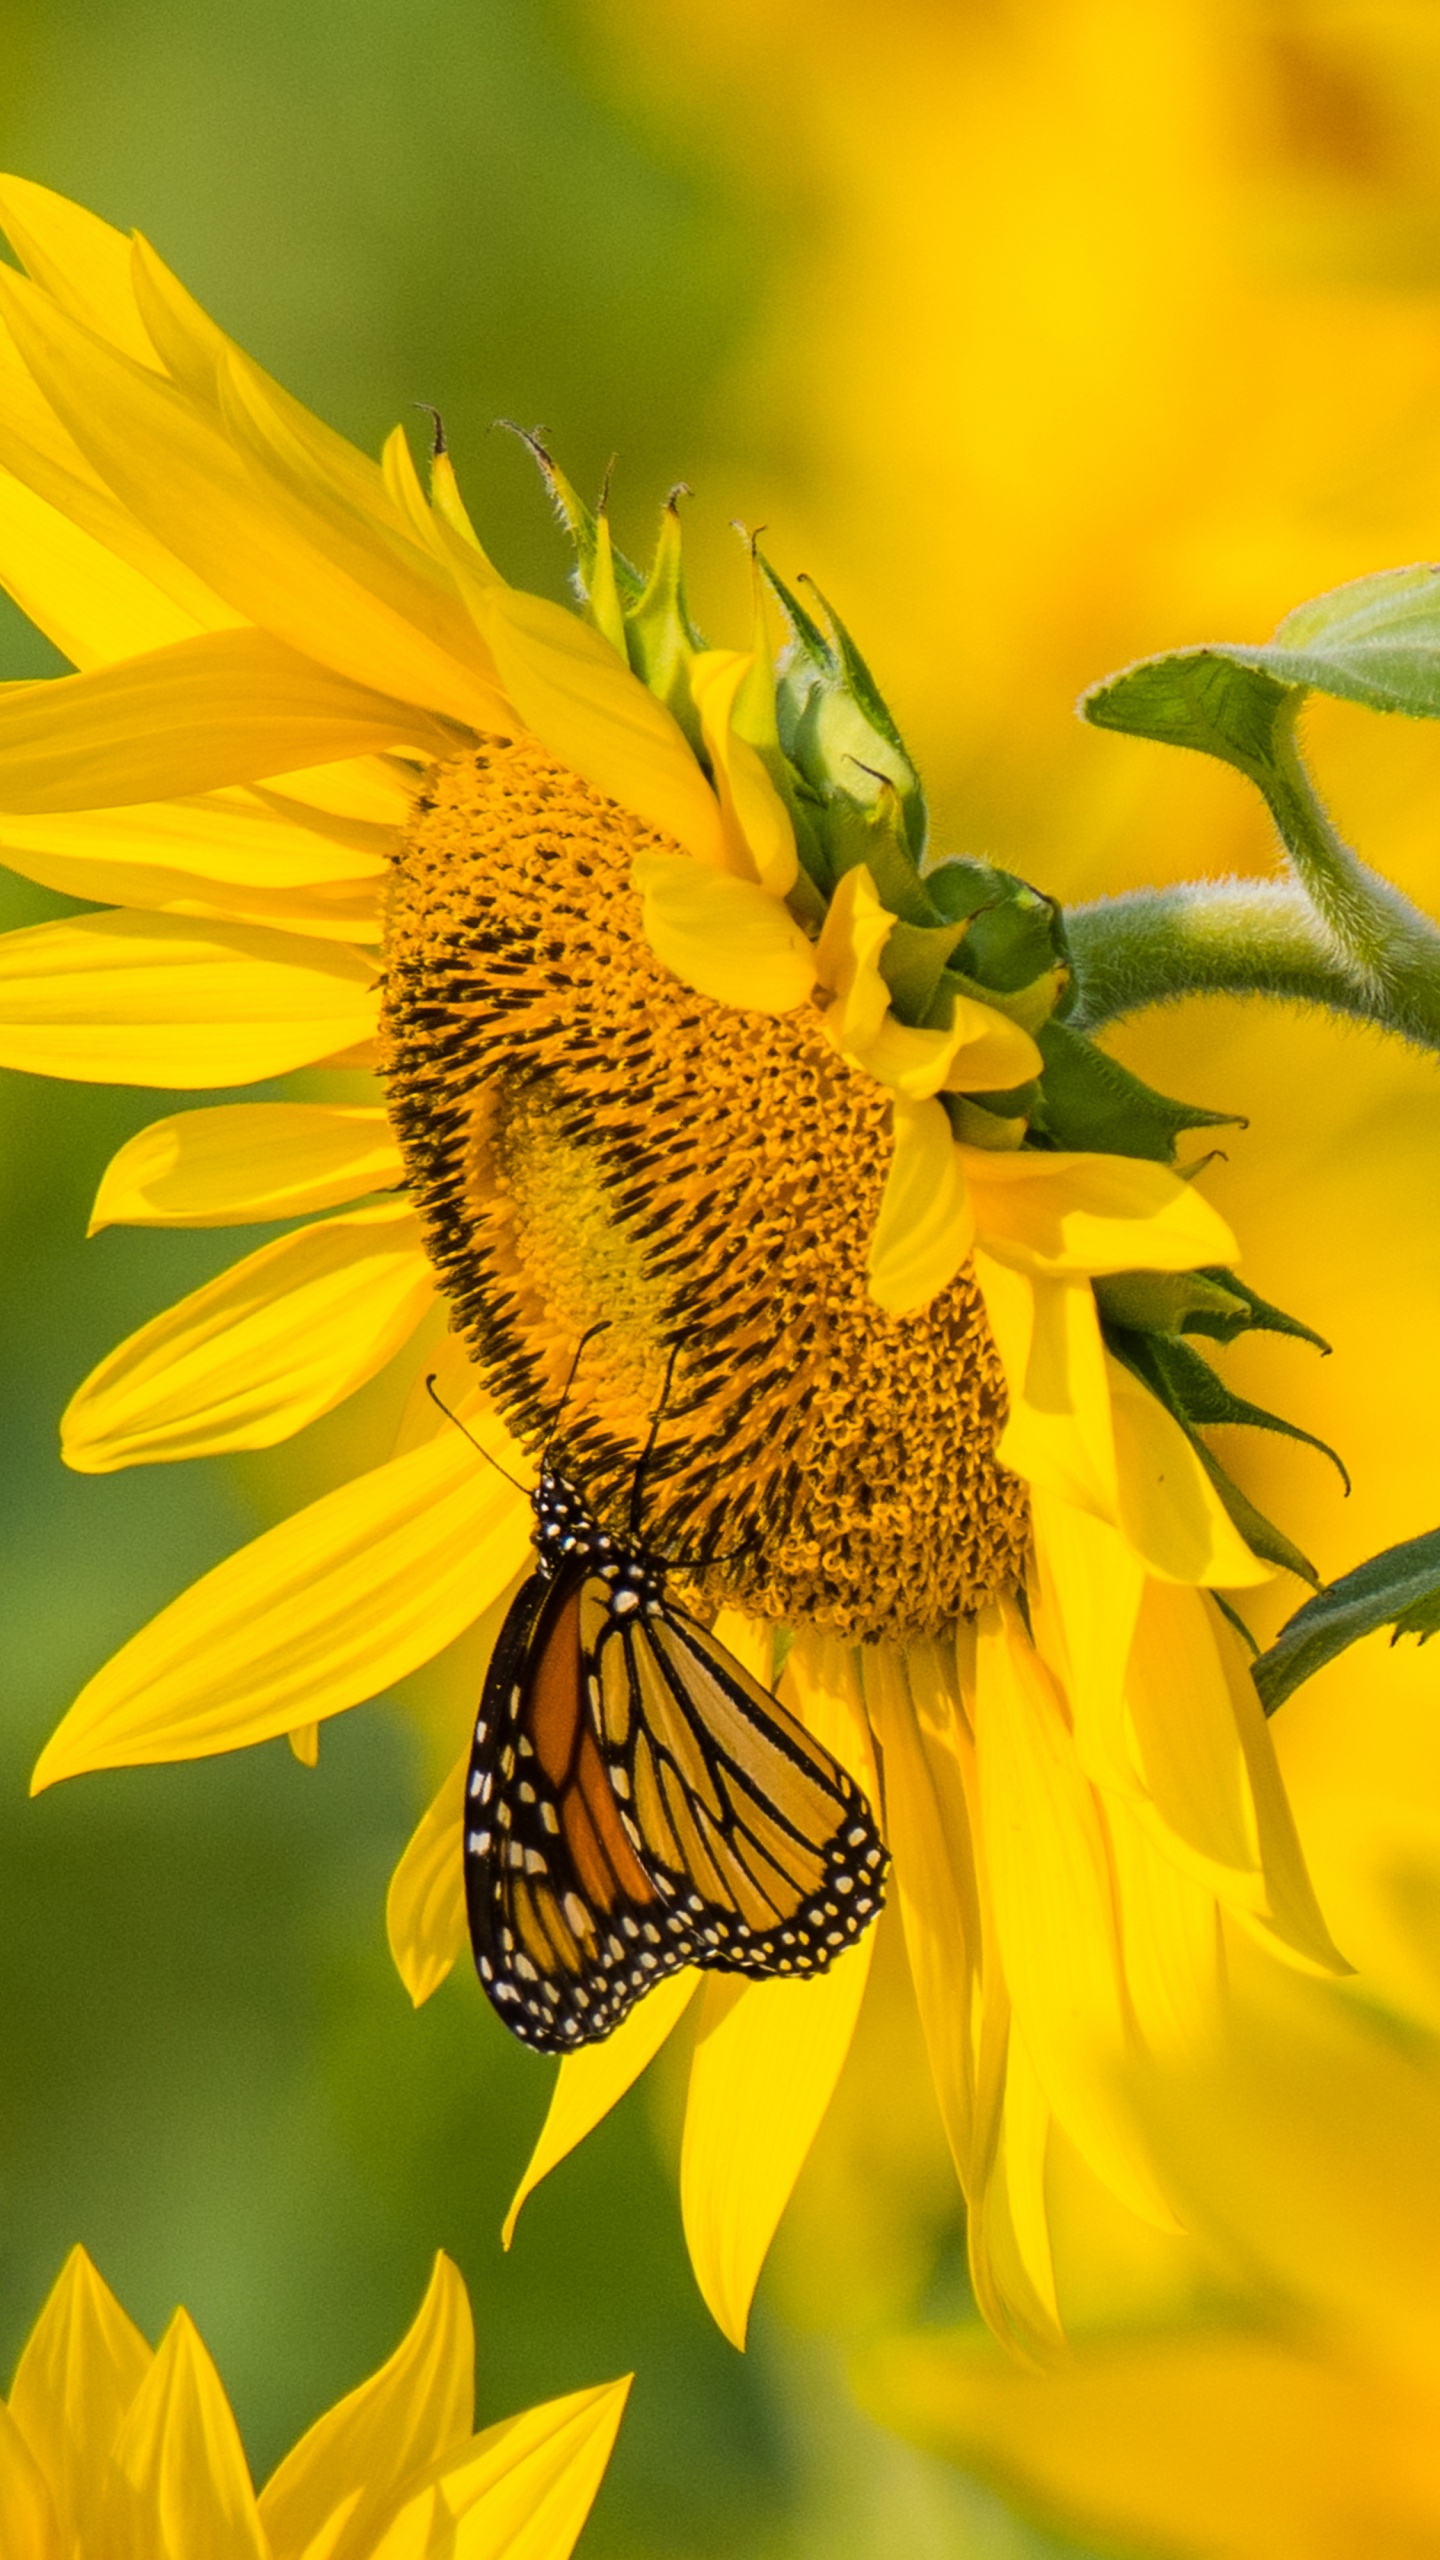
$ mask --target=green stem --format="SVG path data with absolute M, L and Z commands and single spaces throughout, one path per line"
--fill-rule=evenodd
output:
M 1302 761 L 1295 735 L 1298 694 L 1276 716 L 1265 758 L 1244 766 L 1264 794 L 1286 849 L 1288 878 L 1272 881 L 1245 878 L 1192 882 L 1096 902 L 1066 914 L 1080 995 L 1069 1020 L 1076 1029 L 1093 1030 L 1145 1007 L 1198 993 L 1265 996 L 1315 1006 L 1388 1030 L 1422 1048 L 1440 1054 L 1440 929 L 1394 885 L 1364 865 L 1334 829 Z

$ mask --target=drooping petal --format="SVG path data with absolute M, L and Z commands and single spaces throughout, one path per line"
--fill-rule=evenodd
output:
M 686 2238 L 698 2285 L 717 2324 L 737 2348 L 744 2347 L 752 2296 L 771 2240 L 829 2102 L 853 2036 L 873 1951 L 873 1932 L 836 1958 L 828 1972 L 808 1980 L 706 1981 L 688 2090 L 681 2164 L 681 2202 Z
M 898 1903 L 916 1997 L 945 2129 L 963 2186 L 974 2189 L 976 2115 L 974 2010 L 980 1986 L 981 1950 L 980 1915 L 964 1763 L 971 1755 L 952 1678 L 947 1680 L 937 1660 L 918 1655 L 913 1667 L 893 1646 L 876 1646 L 863 1655 L 866 1701 L 883 1757 L 886 1834 L 894 1862 L 891 1894 Z
M 1176 1421 L 1124 1366 L 1107 1355 L 1117 1468 L 1119 1526 L 1153 1573 L 1168 1580 L 1230 1588 L 1252 1587 L 1273 1579 L 1273 1568 L 1254 1554 L 1239 1534 L 1195 1450 Z
M 773 897 L 784 899 L 795 884 L 799 866 L 790 816 L 755 747 L 736 731 L 733 721 L 736 700 L 757 662 L 751 653 L 716 650 L 698 652 L 690 668 L 690 688 L 716 781 L 730 867 L 740 876 L 757 880 Z
M 26 615 L 79 670 L 163 648 L 225 622 L 239 622 L 222 607 L 204 624 L 145 574 L 9 469 L 0 468 L 0 582 Z
M 463 1818 L 469 1749 L 458 1758 L 414 1831 L 392 1875 L 386 1905 L 387 1933 L 392 1958 L 415 2006 L 421 2006 L 447 1977 L 466 1942 L 467 1927 L 463 1867 Z
M 203 924 L 120 910 L 27 928 L 0 938 L 0 1065 L 85 1081 L 210 1088 L 270 1078 L 336 1053 L 372 1036 L 379 1006 L 371 967 L 357 952 L 238 923 Z
M 35 1790 L 88 1769 L 202 1757 L 285 1734 L 299 1723 L 326 1718 L 378 1693 L 440 1651 L 499 1595 L 531 1550 L 531 1506 L 455 1432 L 446 1433 L 323 1497 L 216 1566 L 132 1638 L 88 1683 L 40 1757 L 32 1783 Z M 492 1417 L 477 1417 L 470 1426 L 497 1455 L 514 1447 Z
M 415 1216 L 404 1201 L 376 1205 L 298 1229 L 262 1247 L 145 1325 L 108 1355 L 77 1390 L 61 1421 L 65 1462 L 80 1473 L 105 1474 L 124 1467 L 275 1445 L 339 1403 L 377 1373 L 409 1337 L 435 1300 L 434 1279 Z
M 1041 1273 L 1097 1274 L 1125 1270 L 1177 1271 L 1234 1260 L 1237 1248 L 1230 1229 L 1193 1185 L 1156 1162 L 1118 1155 L 1089 1153 L 999 1152 L 963 1146 L 962 1153 L 974 1192 L 979 1234 L 993 1255 Z
M 606 2470 L 628 2394 L 630 2377 L 539 2406 L 485 2431 L 441 2467 L 437 2479 L 408 2500 L 367 2560 L 569 2560 Z
M 1031 1614 L 1038 1648 L 1059 1682 L 1071 1711 L 1079 1760 L 1091 1782 L 1113 1793 L 1136 1792 L 1141 1782 L 1135 1764 L 1125 1702 L 1125 1676 L 1147 1576 L 1141 1560 L 1117 1530 L 1044 1486 L 1031 1482 L 1031 1507 L 1037 1563 L 1036 1587 L 1031 1593 Z
M 974 1265 L 1006 1377 L 1011 1409 L 996 1454 L 1033 1487 L 1044 1489 L 1112 1524 L 1117 1520 L 1119 1501 L 1110 1383 L 1092 1288 L 1086 1280 L 1030 1276 L 977 1251 Z
M 259 630 L 213 631 L 77 675 L 0 686 L 0 810 L 21 814 L 146 803 L 256 781 L 315 764 L 408 746 L 432 756 L 453 756 L 469 734 L 403 702 L 364 688 Z
M 673 716 L 624 665 L 610 644 L 572 613 L 548 601 L 490 581 L 479 596 L 479 611 L 505 690 L 525 723 L 561 762 L 615 802 L 654 825 L 701 860 L 723 871 L 727 864 L 719 804 Z
M 342 530 L 333 511 L 315 508 L 273 471 L 254 441 L 237 451 L 234 416 L 223 422 L 175 384 L 104 343 L 32 285 L 7 270 L 0 274 L 0 308 L 33 375 L 82 452 L 136 518 L 246 619 L 357 683 L 433 709 L 468 725 L 493 726 L 504 714 L 487 654 L 438 564 L 416 546 L 403 552 L 399 537 L 380 542 L 356 518 Z
M 102 1177 L 88 1229 L 91 1235 L 112 1224 L 164 1227 L 209 1227 L 295 1217 L 401 1184 L 404 1167 L 384 1111 L 377 1108 L 278 1103 L 220 1106 L 169 1116 L 144 1128 L 116 1153 Z
M 743 1010 L 783 1015 L 805 1000 L 815 979 L 811 946 L 782 903 L 758 886 L 684 855 L 657 852 L 639 854 L 633 866 L 634 882 L 642 897 L 644 937 L 663 965 L 685 984 L 717 1001 Z
M 300 2560 L 318 2548 L 327 2560 L 370 2560 L 381 2532 L 415 2478 L 470 2447 L 474 2408 L 474 2335 L 469 2299 L 458 2269 L 440 2252 L 417 2317 L 394 2354 L 374 2375 L 324 2413 L 280 2464 L 261 2493 L 260 2512 L 275 2560 Z
M 1272 1730 L 1265 1717 L 1238 1638 L 1211 1604 L 1206 1604 L 1212 1633 L 1230 1691 L 1232 1712 L 1246 1762 L 1267 1901 L 1258 1926 L 1272 1951 L 1286 1952 L 1304 1968 L 1343 1976 L 1354 1969 L 1332 1939 L 1320 1911 L 1277 1760 Z
M 547 2174 L 590 2133 L 642 2074 L 678 2023 L 703 1979 L 698 1970 L 687 1968 L 656 1985 L 604 2041 L 562 2058 L 544 2125 L 508 2211 L 502 2233 L 502 2246 L 510 2248 L 521 2206 Z
M 0 224 L 27 273 L 67 311 L 138 361 L 154 368 L 157 353 L 137 307 L 132 282 L 129 238 L 78 203 L 35 182 L 9 174 L 0 177 Z
M 1012 1607 L 992 1604 L 980 1617 L 977 1642 L 976 1749 L 988 1876 L 1005 1975 L 1018 2025 L 1051 2108 L 1098 2175 L 1140 2215 L 1168 2229 L 1174 2225 L 1111 2083 L 1127 2050 L 1126 2010 L 1116 1909 L 1105 1835 L 1095 1797 L 1082 1772 L 1055 1687 Z
M 868 1292 L 886 1312 L 898 1316 L 920 1311 L 954 1278 L 971 1247 L 975 1233 L 974 1214 L 960 1150 L 956 1147 L 944 1106 L 937 1100 L 910 1101 L 898 1094 L 893 1105 L 894 1150 L 867 1259 Z
M 45 2478 L 22 2433 L 7 2408 L 0 2401 L 0 2549 L 16 2555 L 16 2560 L 67 2560 L 67 2544 L 63 2542 L 55 2502 Z
M 9 2411 L 52 2492 L 66 2554 L 99 2548 L 110 2447 L 153 2361 L 153 2352 L 101 2278 L 83 2248 L 73 2248 L 25 2346 L 10 2390 Z
M 1107 1826 L 1120 1920 L 1126 1990 L 1139 2038 L 1151 2054 L 1169 2058 L 1199 2055 L 1212 2045 L 1221 2019 L 1225 1980 L 1217 1896 L 1196 1874 L 1181 1867 L 1128 1799 L 1106 1799 Z
M 121 2427 L 113 2449 L 116 2539 L 128 2560 L 196 2560 L 271 2560 L 236 2422 L 215 2368 L 186 2311 L 177 2311 Z

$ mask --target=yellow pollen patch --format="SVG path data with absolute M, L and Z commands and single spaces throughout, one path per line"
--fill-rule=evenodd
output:
M 1020 1582 L 1030 1529 L 1022 1485 L 993 1456 L 1004 1414 L 1003 1375 L 969 1267 L 920 1316 L 889 1318 L 867 1296 L 864 1264 L 890 1151 L 888 1094 L 837 1055 L 813 1006 L 779 1017 L 725 1008 L 672 979 L 645 943 L 629 868 L 637 851 L 677 849 L 523 737 L 494 739 L 432 775 L 403 844 L 388 914 L 382 1047 L 392 1118 L 452 1317 L 512 1427 L 534 1449 L 544 1446 L 582 1335 L 607 1326 L 584 1350 L 561 1426 L 559 1459 L 598 1515 L 624 1526 L 635 1466 L 674 1346 L 678 1355 L 659 1441 L 644 1484 L 643 1540 L 661 1559 L 729 1558 L 685 1577 L 707 1602 L 868 1638 L 934 1632 Z

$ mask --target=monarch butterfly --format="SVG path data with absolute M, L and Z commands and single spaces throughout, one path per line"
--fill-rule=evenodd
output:
M 710 1633 L 666 1596 L 664 1564 L 638 1538 L 639 1483 L 659 1425 L 658 1414 L 632 1490 L 630 1540 L 605 1531 L 566 1477 L 544 1463 L 534 1495 L 536 1566 L 510 1606 L 484 1683 L 468 1770 L 464 1830 L 465 1886 L 472 1946 L 481 1983 L 505 2024 L 530 2047 L 560 2054 L 607 2037 L 654 1982 L 686 1965 L 758 1976 L 815 1974 L 861 1936 L 880 1910 L 888 1859 L 866 1799 L 843 1769 Z

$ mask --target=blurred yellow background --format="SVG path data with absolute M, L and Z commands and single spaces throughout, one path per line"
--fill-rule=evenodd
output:
M 566 560 L 523 453 L 491 420 L 542 421 L 582 486 L 618 451 L 617 529 L 641 549 L 666 486 L 686 479 L 695 609 L 713 639 L 742 636 L 746 586 L 730 519 L 764 525 L 777 566 L 812 572 L 857 634 L 928 778 L 937 842 L 995 858 L 1065 897 L 1271 862 L 1264 812 L 1234 772 L 1077 725 L 1077 691 L 1127 658 L 1188 640 L 1262 638 L 1290 605 L 1343 578 L 1440 550 L 1440 12 L 1427 0 L 730 0 L 43 0 L 0 0 L 0 144 L 6 164 L 142 229 L 230 330 L 288 384 L 369 449 L 418 400 L 440 404 L 471 503 L 508 574 L 559 594 Z M 85 1782 L 26 1807 L 28 1762 L 80 1679 L 150 1608 L 387 1432 L 383 1384 L 273 1456 L 81 1482 L 59 1468 L 53 1423 L 70 1385 L 129 1327 L 232 1254 L 233 1237 L 81 1236 L 106 1155 L 166 1100 L 6 1077 L 0 1083 L 0 1344 L 7 1409 L 0 1581 L 0 2368 L 76 2237 L 152 2330 L 183 2295 L 221 2360 L 258 2466 L 389 2346 L 440 2243 L 461 2260 L 478 2304 L 482 2415 L 637 2364 L 642 2382 L 584 2550 L 634 2560 L 910 2560 L 1051 2550 L 985 2499 L 846 2413 L 840 2360 L 875 2325 L 963 2309 L 962 2240 L 893 1960 L 780 2243 L 744 2363 L 707 2328 L 685 2268 L 669 2178 L 673 2089 L 642 2090 L 529 2207 L 508 2262 L 494 2235 L 545 2102 L 546 2070 L 510 2045 L 465 1981 L 413 2018 L 383 1951 L 382 1882 L 477 1674 L 473 1645 L 398 1703 L 331 1726 L 314 1776 L 283 1754 Z M 1337 1444 L 1356 1477 L 1348 1505 L 1321 1461 L 1264 1442 L 1235 1456 L 1327 1573 L 1439 1518 L 1434 1068 L 1363 1033 L 1210 1001 L 1126 1028 L 1116 1047 L 1168 1091 L 1246 1115 L 1209 1187 L 1241 1232 L 1247 1275 L 1336 1346 L 1242 1345 L 1228 1373 Z M 1371 1642 L 1282 1711 L 1280 1741 L 1333 1927 L 1372 1982 L 1434 2019 L 1440 1979 L 1396 1928 L 1440 1877 L 1440 1656 Z M 1440 733 L 1321 705 L 1309 733 L 1338 817 L 1367 855 L 1440 907 Z M 1187 2263 L 1095 2218 L 1071 2196 L 1070 2298 L 1100 2323 L 1190 2283 Z M 0 632 L 6 674 L 58 663 L 12 614 Z M 11 883 L 7 923 L 57 904 Z

